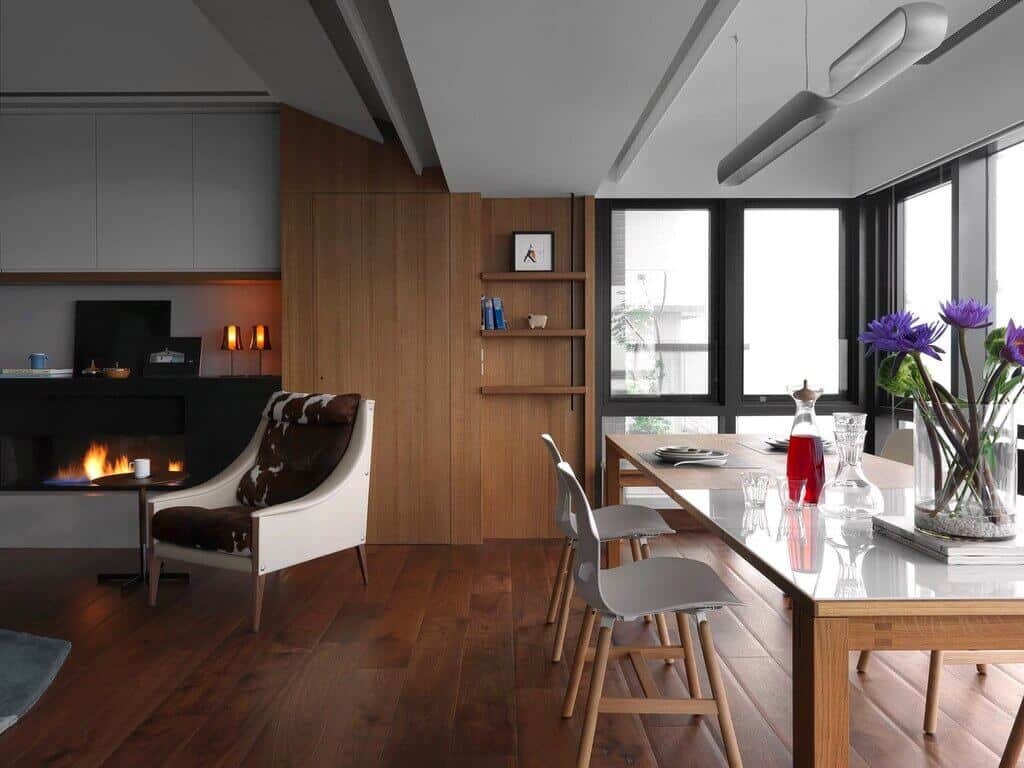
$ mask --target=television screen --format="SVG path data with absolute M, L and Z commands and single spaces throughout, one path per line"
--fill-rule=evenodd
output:
M 75 309 L 74 368 L 76 377 L 94 361 L 98 368 L 119 366 L 132 368 L 132 375 L 141 375 L 151 338 L 170 336 L 171 301 L 165 300 L 78 300 Z

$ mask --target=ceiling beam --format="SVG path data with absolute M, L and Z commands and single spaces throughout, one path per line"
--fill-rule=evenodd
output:
M 649 138 L 728 20 L 739 3 L 739 0 L 705 0 L 694 22 L 619 153 L 609 173 L 609 177 L 615 182 L 620 182 Z

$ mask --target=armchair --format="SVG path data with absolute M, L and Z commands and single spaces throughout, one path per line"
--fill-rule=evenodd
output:
M 266 574 L 349 548 L 355 548 L 364 584 L 369 580 L 365 552 L 374 409 L 374 400 L 360 400 L 358 395 L 313 395 L 277 392 L 271 398 L 254 436 L 240 456 L 217 476 L 198 486 L 162 495 L 148 504 L 149 604 L 155 606 L 162 562 L 167 558 L 252 574 L 252 631 L 259 629 Z

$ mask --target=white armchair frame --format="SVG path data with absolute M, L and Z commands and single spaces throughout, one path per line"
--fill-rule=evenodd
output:
M 239 480 L 254 464 L 268 421 L 263 417 L 254 435 L 241 455 L 219 474 L 198 486 L 161 495 L 148 503 L 149 603 L 155 606 L 162 560 L 169 559 L 252 573 L 252 625 L 255 632 L 259 627 L 266 574 L 346 549 L 355 548 L 364 583 L 368 581 L 365 552 L 375 400 L 361 400 L 350 443 L 339 464 L 317 488 L 304 496 L 282 504 L 253 509 L 249 553 L 231 553 L 184 547 L 154 539 L 152 531 L 152 518 L 156 512 L 173 506 L 223 507 L 237 504 L 236 495 Z

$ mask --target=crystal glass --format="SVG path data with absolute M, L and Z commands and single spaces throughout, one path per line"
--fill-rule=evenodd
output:
M 807 482 L 805 478 L 791 478 L 784 474 L 780 474 L 775 479 L 777 492 L 779 497 L 780 505 L 784 510 L 788 507 L 798 507 L 803 505 Z
M 762 508 L 766 505 L 767 491 L 771 481 L 770 474 L 763 472 L 743 472 L 741 475 L 741 482 L 744 498 L 745 506 L 755 508 Z
M 884 508 L 883 498 L 879 489 L 866 478 L 862 467 L 866 414 L 852 413 L 838 413 L 834 416 L 836 449 L 839 455 L 839 464 L 835 477 L 826 483 L 821 494 L 821 507 L 826 516 L 846 519 L 862 519 L 881 514 Z
M 1016 536 L 1015 507 L 1017 495 L 1017 446 L 1014 408 L 1012 403 L 980 404 L 975 408 L 945 404 L 937 411 L 926 412 L 915 406 L 914 472 L 915 476 L 915 524 L 919 530 L 939 536 L 983 540 L 1007 540 Z M 980 446 L 974 448 L 968 444 L 960 425 L 968 424 L 973 417 L 979 424 Z

